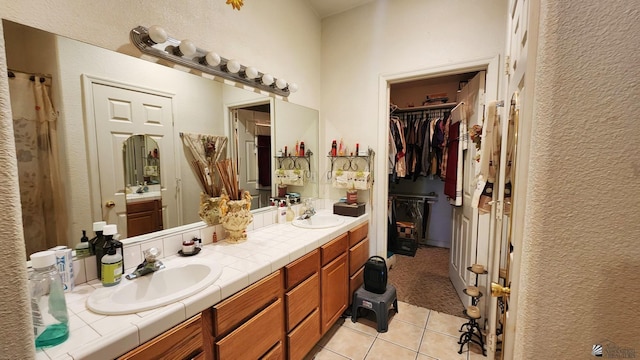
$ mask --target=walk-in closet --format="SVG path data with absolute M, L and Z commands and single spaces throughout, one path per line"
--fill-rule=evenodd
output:
M 484 72 L 468 72 L 459 74 L 392 84 L 390 88 L 388 181 L 388 244 L 389 256 L 395 255 L 394 267 L 389 274 L 391 280 L 398 289 L 399 297 L 410 303 L 458 316 L 463 307 L 449 277 L 448 272 L 454 214 L 454 208 L 461 205 L 461 197 L 456 195 L 457 176 L 464 176 L 458 167 L 456 156 L 463 156 L 462 151 L 458 152 L 458 142 L 469 140 L 459 138 L 459 134 L 468 134 L 468 129 L 457 129 L 463 125 L 455 115 L 470 82 L 478 74 L 484 77 Z M 481 84 L 484 88 L 484 78 Z

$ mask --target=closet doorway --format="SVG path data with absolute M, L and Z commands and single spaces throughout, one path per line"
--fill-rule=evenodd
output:
M 414 72 L 406 76 L 398 75 L 386 79 L 389 107 L 387 111 L 385 140 L 393 136 L 394 125 L 406 135 L 406 139 L 389 141 L 387 158 L 385 193 L 380 195 L 389 200 L 383 219 L 389 219 L 380 233 L 387 233 L 387 251 L 397 252 L 395 270 L 390 270 L 389 279 L 398 288 L 399 298 L 407 298 L 407 302 L 460 317 L 465 306 L 470 304 L 470 298 L 463 293 L 465 287 L 475 282 L 467 268 L 475 262 L 487 264 L 489 249 L 489 222 L 488 215 L 483 218 L 471 206 L 476 170 L 475 160 L 476 152 L 475 144 L 468 138 L 468 129 L 483 122 L 485 101 L 496 99 L 498 86 L 498 57 L 483 64 L 455 67 L 418 75 Z M 439 126 L 451 131 L 443 137 L 430 129 Z M 405 159 L 404 169 L 398 169 L 395 160 Z M 480 280 L 479 287 L 484 291 L 487 285 Z M 422 128 L 422 135 L 414 132 Z M 449 151 L 447 146 L 458 150 Z

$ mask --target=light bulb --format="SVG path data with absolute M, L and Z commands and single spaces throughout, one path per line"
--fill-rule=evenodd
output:
M 157 44 L 163 43 L 168 40 L 168 36 L 165 30 L 161 27 L 157 25 L 152 25 L 154 26 L 149 27 L 148 31 L 149 37 L 153 42 Z
M 262 83 L 267 86 L 270 86 L 272 83 L 273 85 L 274 80 L 273 76 L 269 74 L 264 74 L 262 77 Z
M 220 64 L 221 60 L 220 56 L 216 53 L 211 51 L 205 55 L 205 60 L 208 65 L 212 66 L 216 66 Z
M 226 64 L 227 71 L 231 73 L 238 73 L 241 67 L 239 62 L 237 60 L 231 59 L 232 60 L 228 60 Z
M 288 87 L 288 88 L 290 92 L 290 93 L 294 93 L 297 92 L 298 88 L 298 85 L 295 83 L 290 83 Z
M 276 87 L 280 89 L 284 89 L 287 85 L 287 84 L 286 80 L 280 78 L 276 80 Z
M 258 75 L 258 70 L 254 67 L 250 66 L 245 69 L 245 74 L 246 78 L 251 79 L 253 79 L 257 77 Z
M 179 49 L 183 56 L 187 57 L 191 57 L 196 54 L 196 48 L 195 44 L 191 41 L 187 39 L 183 40 L 182 40 L 179 46 Z

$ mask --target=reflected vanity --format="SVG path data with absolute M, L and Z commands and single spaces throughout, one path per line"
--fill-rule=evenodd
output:
M 296 139 L 304 140 L 310 150 L 318 150 L 318 111 L 303 107 L 254 89 L 230 85 L 195 71 L 191 73 L 118 52 L 111 51 L 9 21 L 3 20 L 7 62 L 10 69 L 30 73 L 46 73 L 52 76 L 51 92 L 54 105 L 59 112 L 60 171 L 66 188 L 60 190 L 64 196 L 68 222 L 62 225 L 67 233 L 62 245 L 73 246 L 84 229 L 89 229 L 94 221 L 105 220 L 114 223 L 111 219 L 118 208 L 120 218 L 129 223 L 129 207 L 141 203 L 135 200 L 154 200 L 157 208 L 145 210 L 149 218 L 153 212 L 158 218 L 154 226 L 140 231 L 140 233 L 191 227 L 200 223 L 198 208 L 201 191 L 178 134 L 182 132 L 193 132 L 227 136 L 233 144 L 232 110 L 243 104 L 261 102 L 270 103 L 270 131 L 271 139 L 269 159 L 275 169 L 275 147 L 293 143 L 294 139 L 283 138 L 288 134 L 297 134 Z M 168 98 L 174 106 L 171 114 L 173 153 L 161 150 L 154 159 L 153 145 L 146 145 L 140 165 L 126 159 L 119 144 L 132 142 L 156 136 L 148 131 L 137 131 L 113 135 L 96 132 L 95 117 L 85 107 L 91 101 L 86 90 L 86 77 L 115 82 L 125 88 L 147 89 Z M 106 176 L 101 176 L 96 142 L 112 143 L 113 170 Z M 304 186 L 304 197 L 318 197 L 318 183 L 311 182 Z M 114 103 L 110 108 L 112 118 L 122 120 L 121 107 Z M 227 157 L 237 161 L 238 145 L 227 146 Z M 165 197 L 166 191 L 175 189 L 175 203 L 170 203 Z M 103 191 L 102 184 L 111 181 L 114 191 L 110 193 Z M 130 43 L 121 48 L 124 53 L 137 53 Z M 312 161 L 311 172 L 317 175 L 319 163 Z M 143 194 L 138 194 L 138 182 L 142 187 Z M 145 180 L 149 191 L 143 191 Z M 136 242 L 141 237 L 124 241 Z M 132 237 L 134 233 L 129 231 L 126 237 Z M 161 194 L 154 194 L 156 186 Z M 156 148 L 164 149 L 160 142 Z

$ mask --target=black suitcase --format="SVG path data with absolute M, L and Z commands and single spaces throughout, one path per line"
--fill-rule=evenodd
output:
M 365 290 L 379 294 L 385 293 L 386 289 L 388 273 L 385 259 L 379 256 L 371 256 L 364 265 L 364 286 Z

